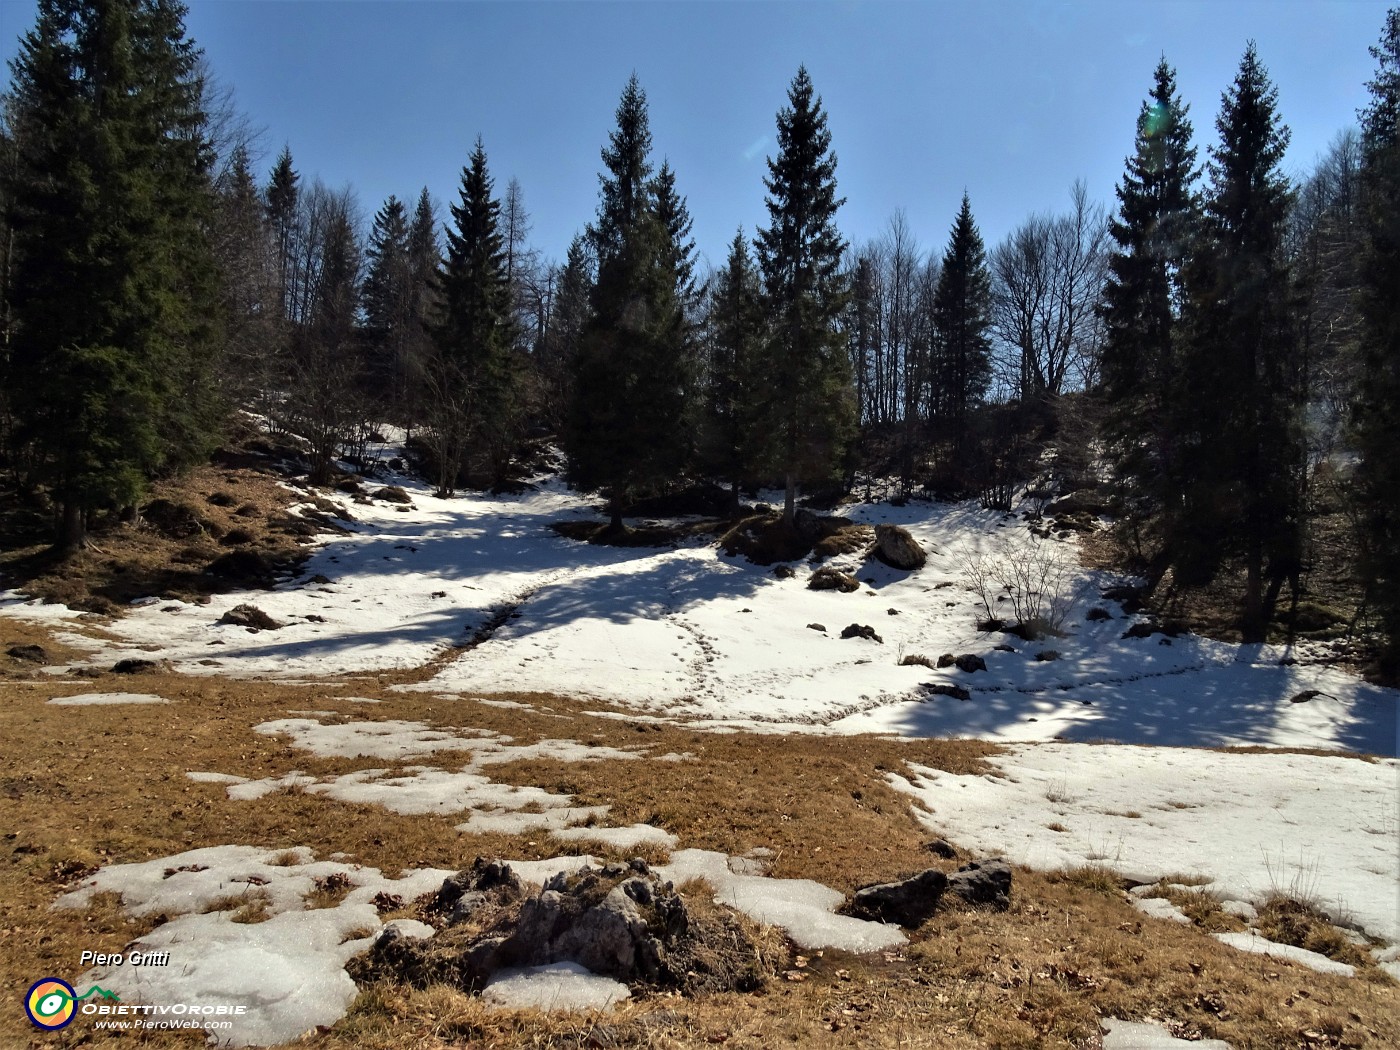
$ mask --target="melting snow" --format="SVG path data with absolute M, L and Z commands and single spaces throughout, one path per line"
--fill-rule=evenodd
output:
M 1250 930 L 1249 932 L 1222 932 L 1213 935 L 1216 939 L 1239 950 L 1293 961 L 1316 971 L 1350 977 L 1355 975 L 1355 967 L 1335 961 L 1319 953 L 1290 945 L 1273 942 Z
M 125 693 L 90 693 L 54 698 L 47 701 L 50 705 L 71 706 L 136 704 L 167 704 L 171 702 L 167 699 L 153 694 Z
M 483 999 L 496 1006 L 511 1009 L 533 1008 L 548 1012 L 577 1010 L 604 1009 L 631 996 L 629 986 L 610 978 L 595 974 L 577 963 L 558 962 L 548 965 L 500 971 L 488 981 L 482 992 Z
M 1400 939 L 1400 809 L 1395 801 L 1400 762 L 1283 753 L 1233 754 L 1187 749 L 1050 744 L 1019 746 L 988 760 L 996 775 L 956 775 L 914 765 L 910 779 L 891 773 L 890 783 L 918 799 L 922 823 L 973 852 L 1004 854 L 1011 861 L 1044 870 L 1098 863 L 1145 883 L 1182 871 L 1211 878 L 1210 890 L 1224 897 L 1256 901 L 1274 891 L 1318 899 L 1334 917 L 1391 941 Z M 1050 831 L 1050 822 L 1068 828 L 1063 832 Z
M 1180 1048 L 1194 1050 L 1231 1050 L 1230 1044 L 1220 1040 L 1206 1039 L 1190 1041 L 1173 1037 L 1158 1024 L 1129 1022 L 1113 1018 L 1105 1018 L 1100 1022 L 1105 1033 L 1102 1044 L 1104 1050 L 1176 1050 Z

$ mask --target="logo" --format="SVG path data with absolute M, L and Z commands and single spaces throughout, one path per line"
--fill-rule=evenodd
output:
M 38 981 L 29 989 L 25 1001 L 25 1007 L 28 1017 L 37 1027 L 52 1031 L 66 1027 L 72 1021 L 76 1011 L 76 1004 L 93 996 L 119 1003 L 119 997 L 114 993 L 95 985 L 81 996 L 77 995 L 73 987 L 61 979 L 50 977 Z

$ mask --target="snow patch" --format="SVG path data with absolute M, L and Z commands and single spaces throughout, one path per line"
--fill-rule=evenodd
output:
M 571 962 L 557 962 L 547 965 L 500 971 L 487 982 L 482 992 L 482 999 L 494 1006 L 511 1010 L 533 1009 L 549 1012 L 584 1010 L 601 1010 L 630 997 L 629 986 L 610 978 L 595 974 L 578 964 Z
M 1355 975 L 1355 966 L 1337 962 L 1321 954 L 1306 949 L 1269 940 L 1252 931 L 1244 932 L 1223 932 L 1212 935 L 1218 940 L 1239 950 L 1289 960 L 1319 972 L 1351 977 Z
M 126 693 L 89 693 L 49 699 L 48 704 L 59 706 L 98 706 L 132 704 L 169 704 L 171 700 L 152 694 Z

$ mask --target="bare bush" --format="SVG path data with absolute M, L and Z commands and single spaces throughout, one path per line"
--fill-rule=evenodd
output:
M 1063 547 L 1050 542 L 1032 542 L 1019 546 L 1004 545 L 990 552 L 977 554 L 965 559 L 961 569 L 963 578 L 978 597 L 989 621 L 1001 620 L 995 610 L 1003 595 L 1010 601 L 1018 633 L 1029 639 L 1063 635 L 1065 625 L 1083 590 L 1074 561 Z

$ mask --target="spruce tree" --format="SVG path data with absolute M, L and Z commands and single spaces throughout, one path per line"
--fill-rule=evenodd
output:
M 617 126 L 604 149 L 598 215 L 588 234 L 598 263 L 588 322 L 576 356 L 566 441 L 570 481 L 582 487 L 606 490 L 612 529 L 621 529 L 623 509 L 633 496 L 658 490 L 673 480 L 686 464 L 692 437 L 689 421 L 693 383 L 688 324 L 681 298 L 677 245 L 666 222 L 659 215 L 649 156 L 651 141 L 645 96 L 634 74 L 625 88 L 616 113 Z
M 1383 653 L 1384 668 L 1393 675 L 1400 666 L 1400 9 L 1389 10 L 1379 45 L 1370 51 L 1377 62 L 1376 78 L 1368 83 L 1372 101 L 1361 114 L 1364 158 L 1362 215 L 1365 226 L 1360 299 L 1363 367 L 1355 404 L 1355 437 L 1361 459 L 1356 472 L 1356 498 L 1363 526 L 1362 566 L 1368 585 L 1368 597 L 1378 611 L 1386 637 Z
M 769 158 L 766 181 L 769 227 L 760 230 L 755 240 L 770 334 L 764 351 L 764 373 L 772 391 L 766 416 L 770 428 L 768 460 L 785 481 L 784 521 L 792 525 L 798 483 L 827 480 L 838 470 L 856 424 L 852 376 L 839 326 L 849 293 L 840 263 L 846 246 L 835 225 L 835 213 L 845 199 L 836 197 L 836 155 L 830 151 L 831 136 L 824 111 L 805 67 L 800 68 L 789 89 L 789 104 L 777 113 L 778 158 Z
M 709 327 L 710 355 L 707 372 L 705 462 L 708 469 L 731 483 L 731 502 L 737 507 L 740 484 L 756 480 L 762 467 L 759 441 L 761 421 L 757 416 L 761 376 L 757 373 L 763 336 L 760 280 L 741 227 L 732 242 L 725 267 L 716 275 L 709 299 Z
M 453 223 L 447 230 L 447 251 L 440 277 L 441 317 L 434 331 L 436 350 L 431 398 L 438 403 L 439 495 L 451 494 L 463 453 L 469 444 L 485 450 L 495 485 L 504 483 L 520 425 L 520 361 L 516 353 L 511 290 L 505 267 L 505 251 L 500 222 L 500 203 L 494 196 L 483 145 L 478 138 L 462 177 L 459 203 L 450 207 Z
M 364 329 L 370 381 L 386 403 L 400 402 L 397 397 L 399 369 L 404 357 L 404 343 L 417 319 L 413 315 L 408 219 L 403 203 L 391 194 L 374 218 L 367 251 L 368 266 L 363 288 Z M 402 402 L 393 404 L 395 409 L 402 410 Z
M 207 236 L 214 210 L 197 49 L 183 34 L 184 6 L 164 0 L 42 0 L 36 25 L 25 37 L 11 67 L 17 115 L 19 155 L 9 191 L 17 246 L 12 301 L 16 324 L 9 383 L 22 440 L 29 442 L 39 464 L 37 474 L 60 509 L 59 546 L 72 550 L 84 543 L 87 518 L 100 507 L 131 507 L 152 475 L 192 461 L 206 451 L 221 418 L 214 385 L 218 280 Z
M 950 437 L 956 469 L 963 470 L 971 439 L 971 414 L 984 396 L 990 381 L 991 284 L 983 242 L 972 215 L 969 197 L 965 192 L 940 269 L 932 303 L 933 343 L 933 398 L 941 432 Z
M 593 282 L 593 262 L 589 241 L 584 235 L 576 235 L 570 244 L 564 265 L 558 270 L 547 320 L 537 352 L 537 365 L 542 386 L 542 413 L 549 426 L 557 432 L 564 426 L 569 411 L 575 362 L 584 332 L 591 317 L 591 298 Z
M 1305 466 L 1296 336 L 1291 309 L 1291 277 L 1284 241 L 1292 193 L 1280 167 L 1290 132 L 1278 121 L 1276 93 L 1250 42 L 1216 123 L 1221 145 L 1212 147 L 1202 240 L 1188 264 L 1183 359 L 1175 393 L 1181 449 L 1182 511 L 1171 541 L 1173 562 L 1183 583 L 1208 579 L 1224 558 L 1242 557 L 1247 577 L 1239 625 L 1246 641 L 1263 641 L 1280 585 L 1287 578 L 1296 583 L 1301 566 L 1303 529 L 1302 480 Z
M 297 300 L 296 259 L 301 234 L 299 220 L 300 177 L 294 168 L 290 147 L 285 144 L 269 176 L 269 181 L 265 191 L 267 217 L 273 236 L 279 292 L 279 316 L 286 321 L 299 320 L 301 315 Z
M 431 325 L 438 312 L 437 274 L 442 262 L 436 208 L 428 190 L 425 186 L 420 193 L 408 234 L 409 300 L 404 338 L 400 347 L 401 356 L 395 363 L 395 397 L 405 425 L 410 428 L 419 420 L 424 409 L 424 378 L 432 348 Z
M 1103 434 L 1128 516 L 1135 522 L 1174 513 L 1180 501 L 1180 448 L 1172 414 L 1172 398 L 1177 389 L 1177 350 L 1183 274 L 1200 220 L 1200 203 L 1192 187 L 1199 175 L 1187 107 L 1178 96 L 1174 69 L 1162 59 L 1155 70 L 1153 90 L 1139 112 L 1134 149 L 1117 190 L 1119 209 L 1108 229 L 1114 242 L 1101 312 L 1106 332 L 1101 360 L 1103 391 L 1107 407 Z

